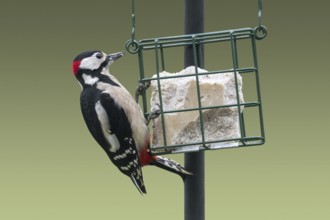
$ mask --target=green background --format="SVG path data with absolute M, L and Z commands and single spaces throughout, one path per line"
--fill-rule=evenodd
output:
M 80 88 L 71 71 L 71 61 L 80 52 L 93 48 L 111 52 L 123 51 L 126 40 L 130 38 L 130 1 L 43 1 L 39 0 L 21 1 L 2 1 L 0 8 L 0 112 L 0 219 L 7 220 L 29 219 L 33 220 L 110 219 L 183 219 L 183 185 L 178 177 L 152 167 L 143 168 L 148 194 L 142 197 L 127 177 L 119 173 L 90 135 L 84 123 L 80 112 L 79 99 Z M 206 219 L 293 220 L 330 219 L 330 210 L 329 109 L 330 105 L 329 40 L 329 3 L 323 0 L 311 1 L 269 1 L 264 1 L 263 22 L 268 28 L 269 34 L 267 38 L 258 42 L 258 52 L 266 132 L 266 145 L 255 147 L 206 152 Z M 137 39 L 183 34 L 183 1 L 137 0 Z M 211 1 L 205 0 L 205 31 L 211 31 L 252 26 L 257 26 L 257 0 L 234 0 Z M 112 66 L 111 72 L 133 92 L 137 78 L 137 56 L 128 54 Z M 177 71 L 183 66 L 183 58 L 173 56 L 179 64 Z M 175 155 L 171 158 L 183 162 L 183 155 Z M 214 59 L 210 55 L 205 59 Z

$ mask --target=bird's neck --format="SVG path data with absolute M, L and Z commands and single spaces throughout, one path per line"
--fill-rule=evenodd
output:
M 88 70 L 81 73 L 80 77 L 78 79 L 79 82 L 83 88 L 90 87 L 95 85 L 99 82 L 101 82 L 112 85 L 117 86 L 121 86 L 121 85 L 117 79 L 112 75 L 110 74 L 109 70 L 110 69 L 105 67 L 100 71 L 101 70 L 96 71 L 92 71 Z

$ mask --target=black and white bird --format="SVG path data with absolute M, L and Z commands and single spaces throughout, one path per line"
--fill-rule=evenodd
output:
M 151 155 L 148 150 L 150 143 L 150 136 L 147 124 L 140 107 L 128 91 L 109 71 L 110 65 L 116 60 L 123 56 L 122 52 L 110 54 L 95 50 L 81 53 L 74 60 L 72 64 L 73 73 L 78 81 L 82 88 L 80 99 L 83 117 L 90 132 L 94 138 L 107 154 L 110 159 L 122 173 L 130 177 L 130 178 L 141 194 L 146 193 L 141 167 L 147 165 L 156 165 L 156 166 L 180 175 L 182 177 L 192 174 L 187 171 L 178 163 L 167 158 Z

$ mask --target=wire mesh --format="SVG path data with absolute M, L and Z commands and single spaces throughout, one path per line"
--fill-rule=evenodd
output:
M 256 39 L 263 39 L 263 33 L 267 33 L 263 25 L 256 28 L 244 28 L 231 30 L 188 35 L 145 39 L 141 40 L 136 43 L 139 63 L 140 80 L 143 84 L 152 81 L 157 81 L 160 114 L 160 118 L 162 125 L 162 133 L 157 135 L 162 135 L 163 144 L 152 144 L 150 148 L 151 153 L 156 154 L 164 154 L 190 152 L 235 147 L 240 147 L 260 145 L 264 144 L 265 140 L 263 117 L 258 65 L 257 58 Z M 203 106 L 201 100 L 201 94 L 199 82 L 201 76 L 206 75 L 220 74 L 231 73 L 234 75 L 236 100 L 236 104 L 230 104 L 207 106 Z M 164 109 L 163 97 L 161 86 L 163 80 L 170 79 L 175 79 L 180 80 L 181 77 L 195 77 L 196 81 L 196 90 L 198 106 L 184 109 L 175 109 L 169 110 Z M 195 141 L 187 143 L 173 144 L 167 142 L 166 117 L 167 114 L 177 113 L 184 114 L 193 111 L 197 111 L 199 115 L 199 123 L 201 136 L 199 141 Z M 239 127 L 239 137 L 215 137 L 211 140 L 206 139 L 204 131 L 205 115 L 205 110 L 220 109 L 228 109 L 231 108 L 237 109 L 237 116 Z M 167 70 L 167 59 L 164 52 L 170 48 L 179 48 L 192 45 L 195 70 L 193 74 L 179 75 L 161 76 L 161 72 Z M 229 45 L 230 51 L 227 55 L 231 60 L 231 68 L 226 68 L 214 67 L 215 70 L 211 70 L 206 72 L 202 72 L 196 67 L 203 63 L 202 46 L 214 44 L 222 44 Z M 244 75 L 248 75 L 248 85 L 254 88 L 254 100 L 242 101 L 239 92 L 238 72 L 241 75 L 244 83 Z M 247 64 L 239 62 L 239 53 L 241 52 L 238 48 L 239 42 L 243 40 L 249 44 L 249 50 L 252 54 L 252 62 Z M 152 77 L 146 73 L 145 69 L 147 60 L 143 57 L 147 51 L 153 52 L 154 56 L 156 76 Z M 143 110 L 146 117 L 151 113 L 148 104 L 148 97 L 145 91 L 142 95 L 143 105 Z M 217 57 L 213 57 L 209 59 L 217 59 Z

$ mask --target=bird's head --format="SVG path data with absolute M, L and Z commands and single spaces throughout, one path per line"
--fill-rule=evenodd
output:
M 77 77 L 83 73 L 90 73 L 97 72 L 101 73 L 104 69 L 108 69 L 111 64 L 116 60 L 124 55 L 122 52 L 115 53 L 111 54 L 107 54 L 101 51 L 93 50 L 95 51 L 87 51 L 80 54 L 73 60 L 72 67 L 73 72 L 76 77 Z

